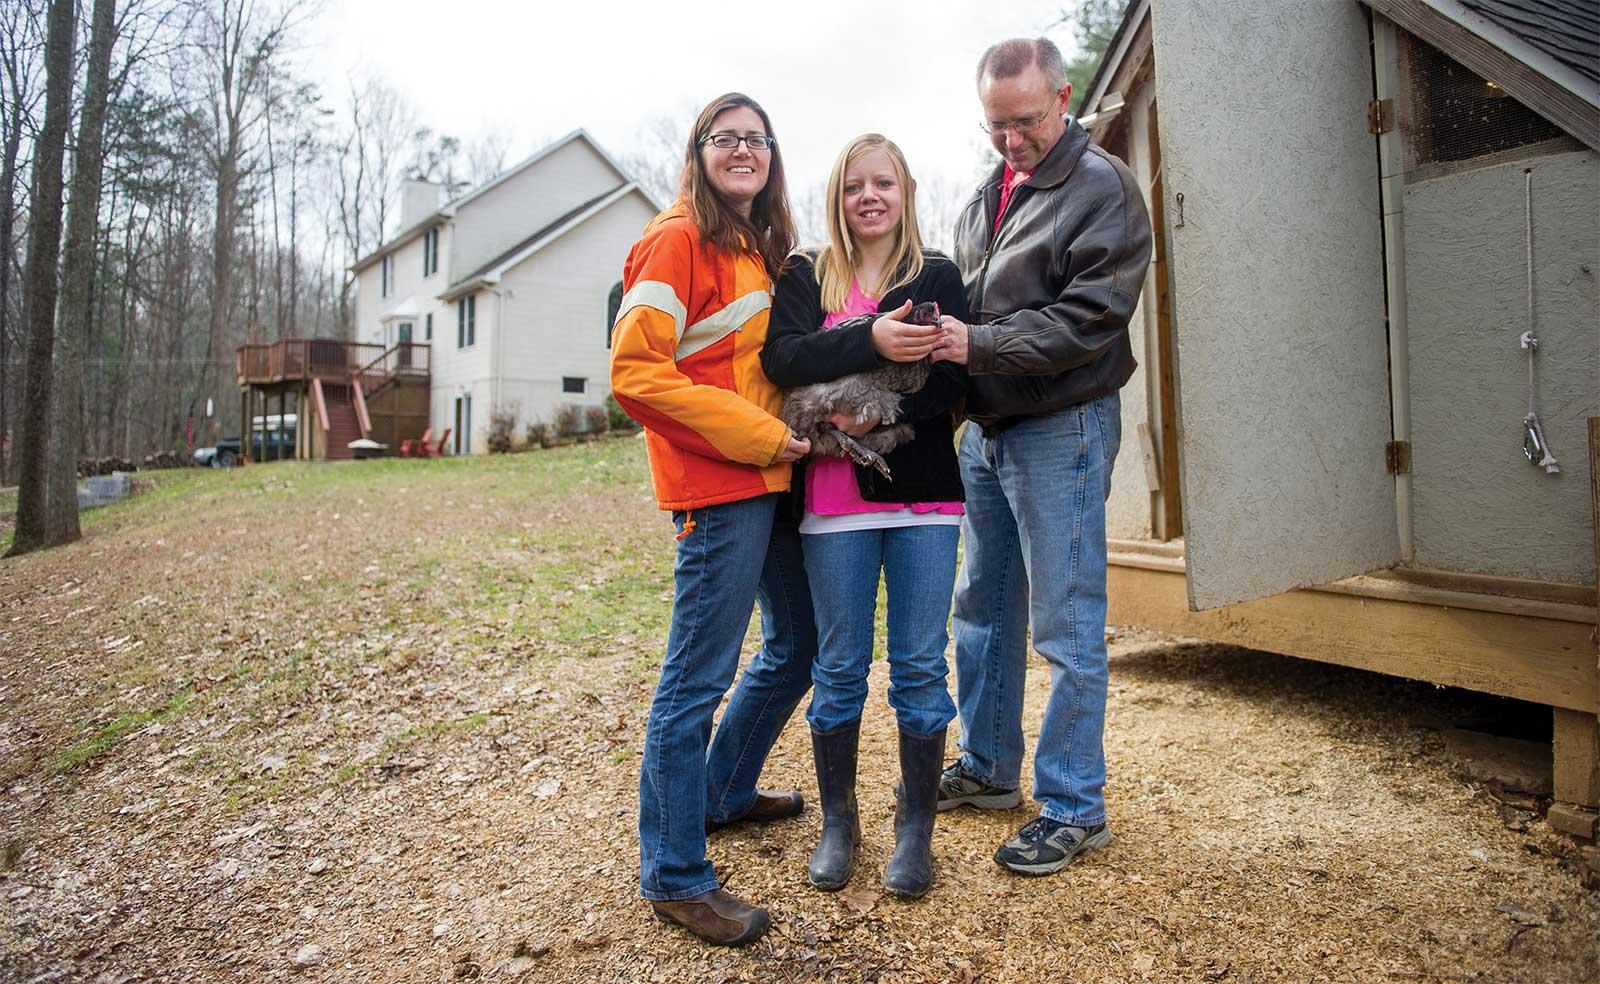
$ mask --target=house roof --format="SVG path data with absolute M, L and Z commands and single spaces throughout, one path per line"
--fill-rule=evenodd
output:
M 415 318 L 419 316 L 419 309 L 414 295 L 407 297 L 397 305 L 382 314 L 379 320 L 384 321 L 406 318 Z
M 452 284 L 437 295 L 439 299 L 449 301 L 472 290 L 497 283 L 507 271 L 622 198 L 631 192 L 640 193 L 653 207 L 658 205 L 641 186 L 633 182 L 627 182 L 609 191 L 589 200 L 562 215 Z
M 1081 118 L 1086 110 L 1095 108 L 1104 96 L 1106 88 L 1127 51 L 1138 24 L 1148 14 L 1149 0 L 1138 0 L 1127 4 L 1122 20 L 1107 46 L 1106 51 L 1085 90 L 1079 96 L 1075 114 Z
M 1590 0 L 1461 0 L 1462 6 L 1478 14 L 1589 79 L 1600 87 L 1600 8 Z
M 576 140 L 583 139 L 612 168 L 623 181 L 629 181 L 627 173 L 584 128 L 578 128 L 542 148 L 531 156 L 481 185 L 464 193 L 400 232 L 383 244 L 351 265 L 349 269 L 353 272 L 366 268 L 386 254 L 406 244 L 440 221 L 454 217 L 459 210 Z M 648 200 L 659 208 L 665 208 L 644 192 Z

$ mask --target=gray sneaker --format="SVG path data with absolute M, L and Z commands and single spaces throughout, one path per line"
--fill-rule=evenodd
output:
M 997 850 L 994 856 L 996 862 L 1011 871 L 1030 876 L 1048 875 L 1059 871 L 1080 855 L 1108 846 L 1112 837 L 1104 823 L 1088 827 L 1075 827 L 1041 816 L 1029 822 Z
M 959 759 L 944 769 L 940 779 L 937 809 L 943 811 L 966 805 L 982 809 L 1003 810 L 1015 808 L 1021 803 L 1021 791 L 993 786 L 974 774 Z

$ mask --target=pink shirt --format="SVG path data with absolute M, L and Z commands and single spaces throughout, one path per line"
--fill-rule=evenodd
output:
M 806 511 L 820 516 L 843 515 L 876 512 L 893 512 L 909 508 L 913 513 L 924 514 L 962 515 L 964 510 L 961 502 L 910 503 L 869 502 L 861 498 L 852 460 L 839 458 L 814 458 L 806 464 Z M 821 327 L 825 330 L 851 317 L 878 312 L 878 299 L 867 295 L 854 282 L 843 309 L 827 315 Z
M 997 213 L 991 233 L 991 240 L 998 232 L 1002 221 L 1016 188 L 1030 177 L 1032 172 L 1019 172 L 1013 171 L 1009 164 L 1005 164 L 1003 173 L 1000 196 Z M 1022 181 L 1016 180 L 1020 176 Z

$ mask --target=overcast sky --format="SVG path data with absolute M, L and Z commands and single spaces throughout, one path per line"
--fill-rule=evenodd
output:
M 497 129 L 513 136 L 508 164 L 525 157 L 546 140 L 582 126 L 616 156 L 630 151 L 641 126 L 660 113 L 690 119 L 703 104 L 726 90 L 744 91 L 762 103 L 772 117 L 794 188 L 821 183 L 844 142 L 861 132 L 881 131 L 900 144 L 918 178 L 944 175 L 965 185 L 974 173 L 985 141 L 972 79 L 976 58 L 995 39 L 1037 34 L 1056 21 L 1070 0 L 1005 0 L 938 2 L 903 0 L 816 0 L 782 3 L 714 3 L 560 0 L 550 4 L 475 0 L 332 0 L 306 32 L 315 72 L 336 102 L 350 73 L 376 72 L 405 95 L 435 131 L 466 138 Z M 1059 24 L 1047 32 L 1071 58 L 1072 28 Z

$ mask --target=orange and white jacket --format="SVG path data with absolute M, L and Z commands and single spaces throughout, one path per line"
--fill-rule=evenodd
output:
M 658 505 L 665 510 L 686 510 L 788 490 L 793 466 L 776 461 L 786 446 L 790 429 L 778 417 L 782 392 L 764 376 L 759 359 L 766 336 L 771 303 L 771 282 L 757 255 L 729 255 L 702 241 L 684 203 L 679 202 L 654 218 L 630 252 L 624 267 L 624 293 L 613 335 L 610 387 L 621 407 L 646 428 L 647 447 Z

